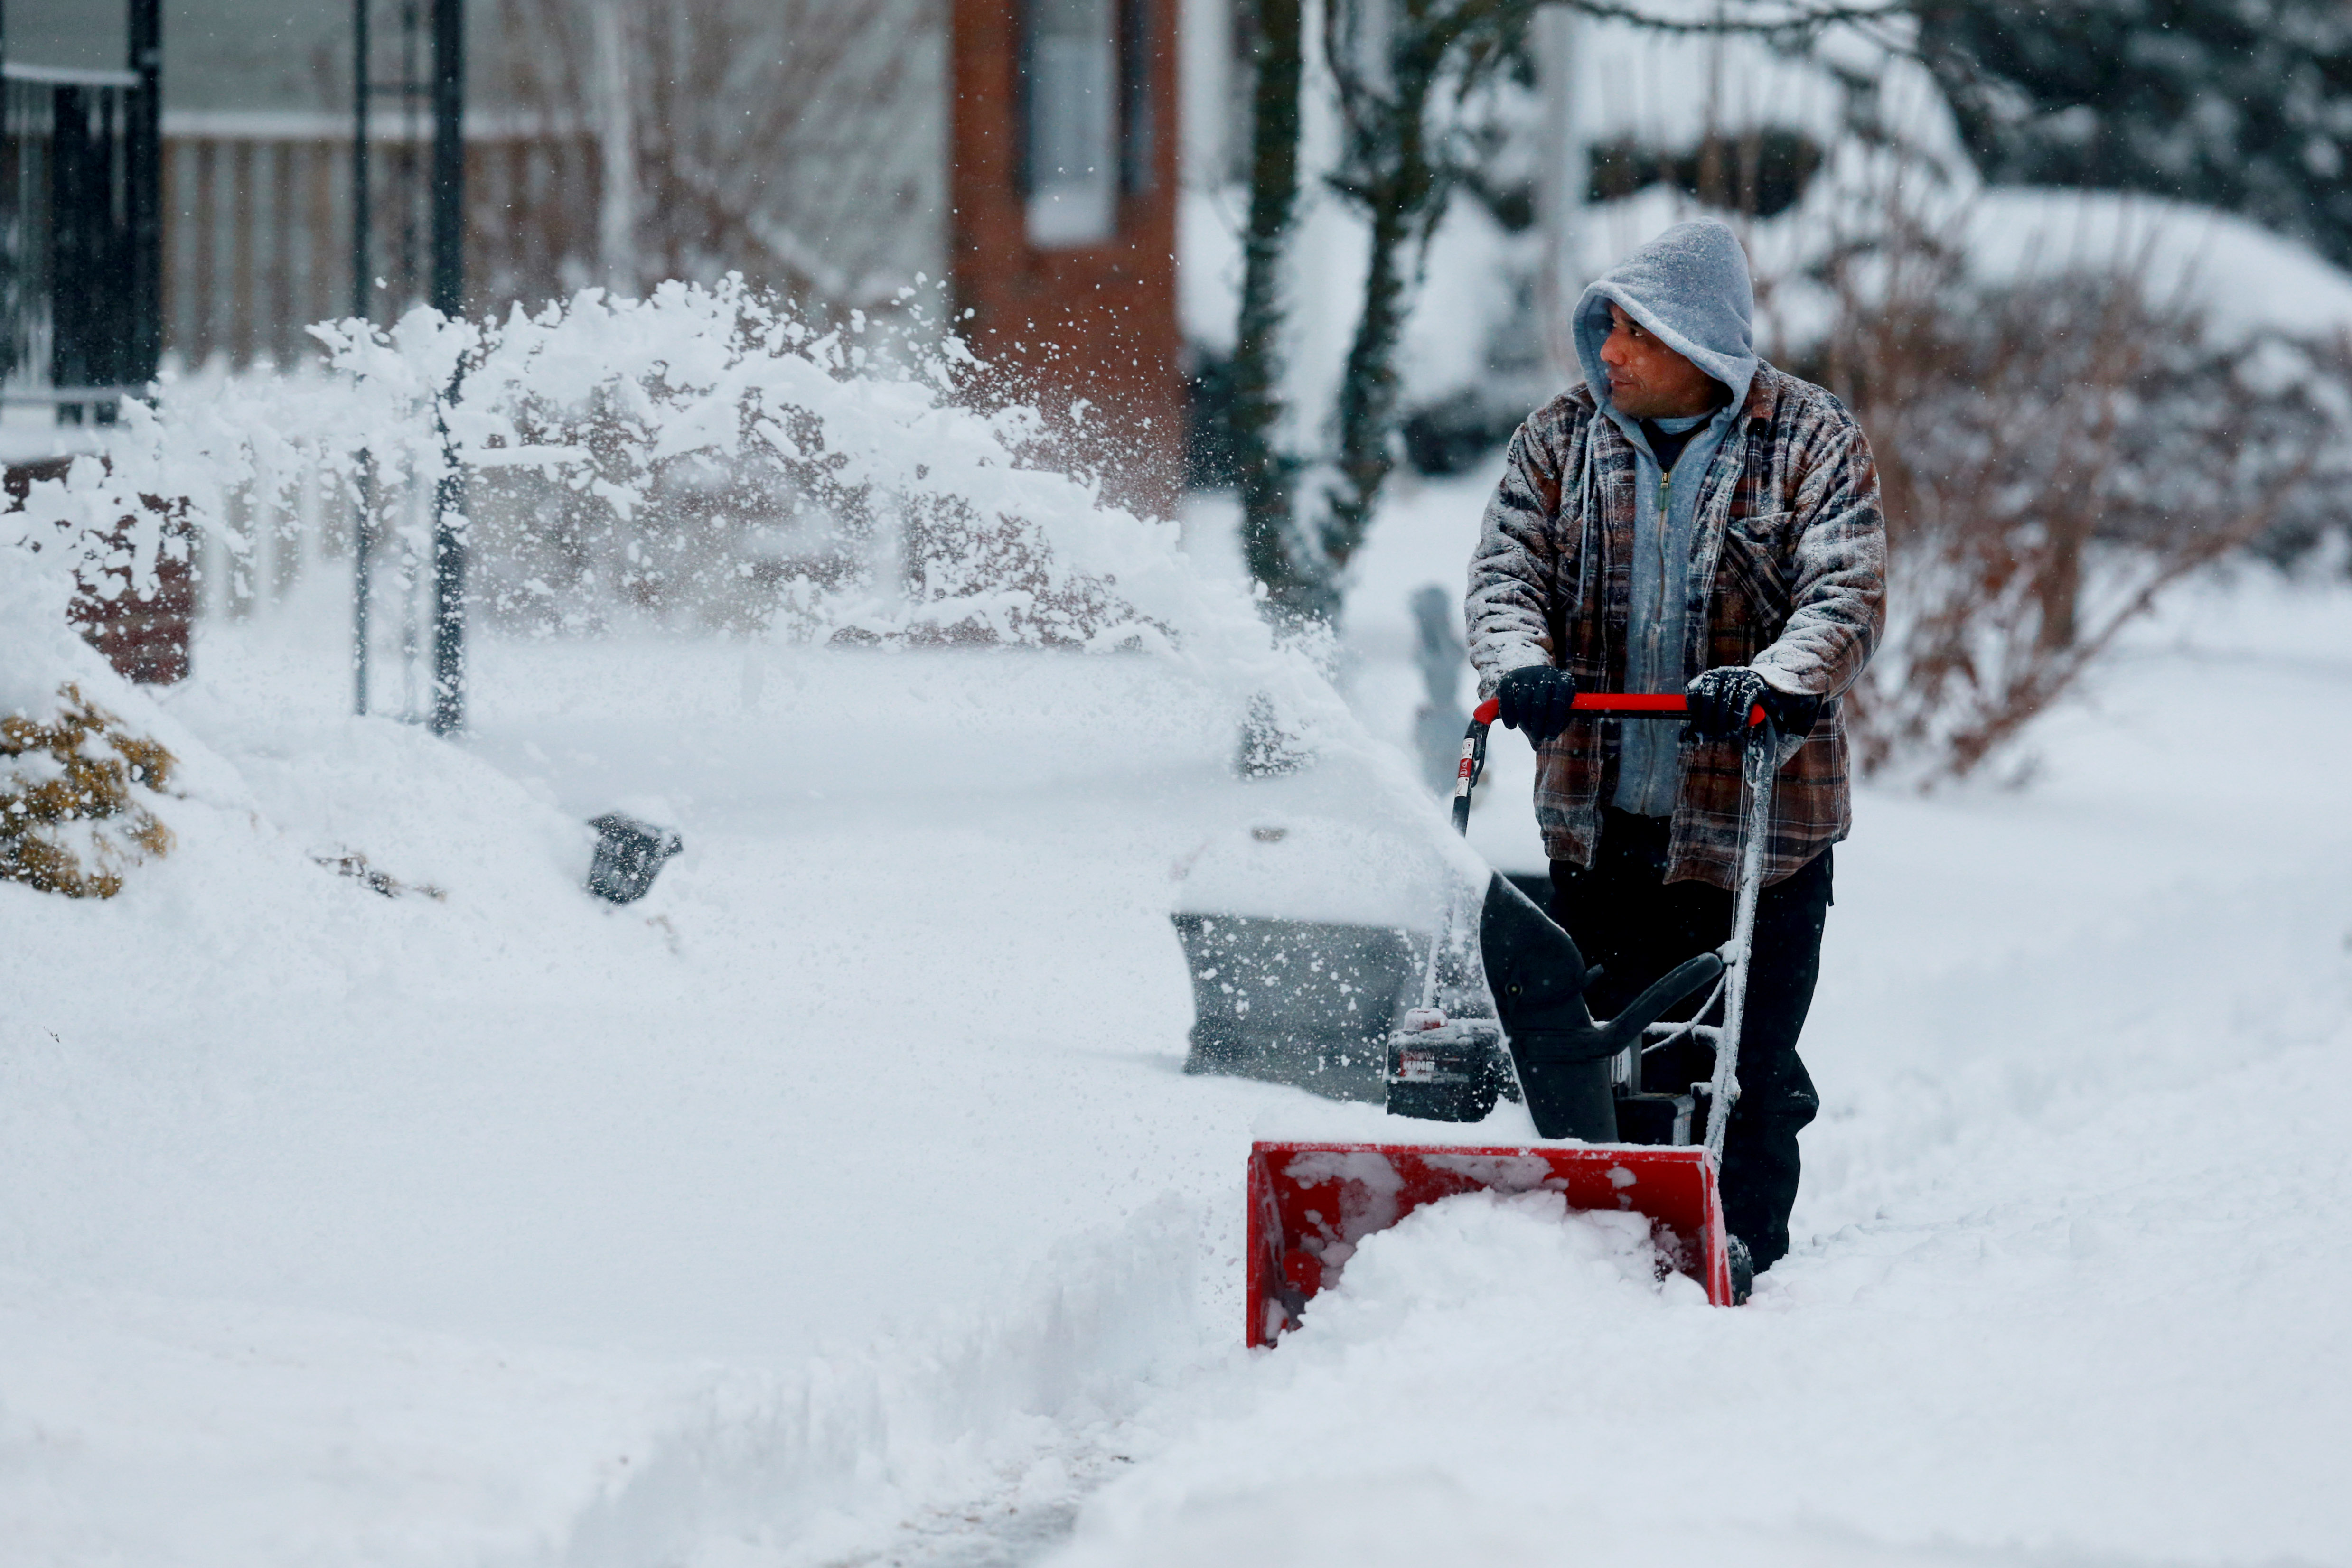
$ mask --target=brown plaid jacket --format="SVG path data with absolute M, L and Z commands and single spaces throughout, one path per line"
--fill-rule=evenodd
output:
M 1780 690 L 1836 697 L 1857 679 L 1884 628 L 1885 538 L 1876 471 L 1864 434 L 1842 404 L 1823 389 L 1760 363 L 1747 400 L 1708 471 L 1699 498 L 1685 655 L 1687 679 L 1708 667 L 1753 664 Z M 1515 435 L 1469 570 L 1469 649 L 1486 695 L 1508 669 L 1553 663 L 1574 674 L 1580 691 L 1623 690 L 1636 507 L 1634 447 L 1580 385 L 1532 413 Z M 1767 882 L 1787 877 L 1850 831 L 1849 754 L 1838 703 L 1831 700 L 1802 743 L 1787 742 L 1776 784 L 1765 868 Z M 1540 751 L 1534 804 L 1549 856 L 1576 864 L 1592 863 L 1601 806 L 1615 791 L 1620 721 L 1579 718 Z M 1728 889 L 1736 881 L 1742 786 L 1738 742 L 1700 743 L 1685 734 L 1681 790 L 1672 822 L 1667 880 L 1700 879 Z

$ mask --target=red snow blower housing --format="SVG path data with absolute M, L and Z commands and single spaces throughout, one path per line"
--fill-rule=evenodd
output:
M 1389 1043 L 1390 1113 L 1454 1122 L 1482 1120 L 1505 1080 L 1515 1080 L 1541 1138 L 1570 1142 L 1520 1146 L 1257 1142 L 1248 1168 L 1247 1343 L 1267 1346 L 1297 1323 L 1305 1302 L 1336 1278 L 1360 1240 L 1434 1199 L 1477 1189 L 1561 1191 L 1571 1208 L 1634 1211 L 1649 1218 L 1663 1256 L 1704 1286 L 1712 1303 L 1732 1304 L 1736 1285 L 1717 1185 L 1725 1133 L 1738 1089 L 1735 1069 L 1780 736 L 1760 706 L 1751 711 L 1745 738 L 1743 816 L 1732 936 L 1719 950 L 1692 956 L 1606 1022 L 1593 1020 L 1583 997 L 1593 975 L 1568 934 L 1501 874 L 1491 875 L 1478 915 L 1478 950 L 1496 1017 L 1450 1019 L 1434 1006 L 1448 932 L 1431 942 L 1421 1008 L 1410 1010 Z M 1688 1036 L 1713 1046 L 1713 1073 L 1681 1094 L 1645 1092 L 1643 1057 Z M 1623 719 L 1681 721 L 1687 710 L 1682 695 L 1586 694 L 1574 698 L 1575 711 Z M 1497 703 L 1479 706 L 1465 736 L 1454 800 L 1454 825 L 1465 831 Z M 1659 1023 L 1661 1016 L 1710 985 L 1715 988 L 1685 1023 Z

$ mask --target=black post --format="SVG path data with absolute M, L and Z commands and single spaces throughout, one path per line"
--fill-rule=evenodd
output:
M 94 380 L 91 294 L 101 286 L 99 211 L 90 200 L 92 156 L 89 131 L 90 91 L 79 85 L 59 84 L 51 90 L 52 125 L 49 174 L 50 239 L 51 385 L 58 389 L 89 387 Z M 59 402 L 55 413 L 58 423 L 83 423 L 85 409 L 80 402 Z
M 0 190 L 0 380 L 15 370 L 20 350 L 17 334 L 21 310 L 20 291 L 24 259 L 21 214 L 18 211 L 16 190 Z M 8 91 L 4 72 L 6 57 L 5 4 L 0 0 L 0 138 L 8 132 Z
M 464 310 L 463 256 L 464 157 L 462 120 L 464 99 L 463 0 L 433 0 L 434 115 L 432 202 L 432 271 L 429 304 L 446 316 L 455 317 Z
M 351 315 L 365 320 L 371 314 L 371 246 L 372 226 L 369 129 L 371 100 L 373 96 L 369 0 L 353 0 L 353 122 L 351 174 L 352 183 L 351 231 L 352 271 Z
M 31 261 L 19 182 L 12 178 L 0 183 L 0 380 L 14 372 L 29 349 L 24 295 L 26 276 Z M 15 95 L 4 78 L 6 56 L 5 0 L 0 0 L 0 136 L 14 131 L 9 113 Z
M 89 253 L 92 274 L 86 299 L 89 385 L 112 389 L 130 384 L 129 357 L 138 323 L 134 250 L 131 243 L 129 166 L 130 93 L 118 87 L 100 87 L 90 95 L 92 114 L 87 158 L 85 199 L 89 203 Z M 92 423 L 110 425 L 118 418 L 120 397 L 95 398 L 88 407 Z M 118 210 L 118 176 L 122 202 Z
M 462 118 L 464 95 L 463 0 L 433 0 L 434 128 L 432 196 L 432 271 L 429 304 L 447 317 L 461 315 L 464 308 L 463 243 L 464 155 Z M 443 736 L 463 728 L 465 718 L 465 486 L 454 465 L 445 460 L 446 472 L 436 488 L 434 551 L 435 615 L 432 732 Z M 455 380 L 446 396 L 453 403 L 458 396 Z
M 351 316 L 364 322 L 371 316 L 371 212 L 369 124 L 373 92 L 369 0 L 353 0 L 353 120 L 351 170 Z M 373 466 L 370 454 L 363 449 L 359 455 L 358 496 L 354 517 L 353 680 L 354 714 L 364 716 L 369 709 L 369 654 L 372 562 Z
M 124 346 L 121 382 L 130 388 L 152 382 L 159 367 L 162 340 L 163 214 L 162 206 L 163 163 L 161 137 L 162 0 L 130 0 L 128 66 L 141 79 L 128 104 L 126 183 L 129 236 L 130 320 Z

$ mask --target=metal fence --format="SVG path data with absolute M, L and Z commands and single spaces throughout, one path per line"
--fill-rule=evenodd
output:
M 320 116 L 186 116 L 168 120 L 163 144 L 165 214 L 163 347 L 187 366 L 290 366 L 316 356 L 308 325 L 351 313 L 352 158 L 350 131 Z M 492 310 L 517 299 L 533 307 L 594 280 L 594 221 L 601 190 L 593 140 L 582 133 L 550 134 L 494 125 L 473 131 L 466 146 L 466 268 L 471 306 Z M 428 293 L 430 239 L 424 173 L 430 161 L 430 140 L 387 115 L 371 135 L 373 187 L 369 215 L 371 275 L 385 285 L 371 294 L 370 315 L 385 324 Z
M 0 401 L 56 405 L 65 419 L 111 420 L 121 393 L 143 387 L 154 373 L 162 344 L 162 213 L 157 68 L 151 55 L 142 69 L 63 69 L 12 61 L 0 64 Z

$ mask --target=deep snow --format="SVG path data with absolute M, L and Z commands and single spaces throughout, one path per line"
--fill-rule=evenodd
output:
M 1446 1214 L 1387 1239 L 1276 1352 L 1240 1351 L 1241 1161 L 1250 1136 L 1381 1119 L 1258 1084 L 1181 1077 L 1188 985 L 1166 915 L 1185 854 L 1270 812 L 1386 808 L 1346 766 L 1267 785 L 1232 778 L 1233 714 L 1184 672 L 1142 655 L 821 653 L 704 642 L 481 643 L 470 742 L 347 717 L 333 581 L 248 624 L 208 624 L 194 682 L 159 699 L 174 733 L 208 754 L 167 812 L 182 846 L 107 904 L 0 890 L 0 1556 L 29 1564 L 991 1562 L 1482 1563 L 1534 1557 L 1831 1563 L 2343 1563 L 2336 1475 L 2352 1445 L 2341 1220 L 2352 1177 L 2334 1106 L 2352 1038 L 2352 843 L 2339 783 L 2352 710 L 2352 594 L 2254 579 L 2189 589 L 2032 741 L 2042 760 L 2030 786 L 1862 800 L 1806 1051 L 1823 1092 L 1792 1254 L 1738 1313 L 1637 1287 L 1593 1235 L 1507 1204 Z M 1459 572 L 1479 484 L 1412 487 L 1382 521 L 1358 592 L 1352 696 L 1376 733 L 1407 733 L 1403 592 Z M 583 895 L 587 815 L 621 804 L 677 821 L 689 846 L 643 904 L 609 910 Z M 1525 764 L 1504 735 L 1478 841 L 1504 857 L 1524 820 Z M 383 899 L 313 862 L 348 851 L 447 898 Z

